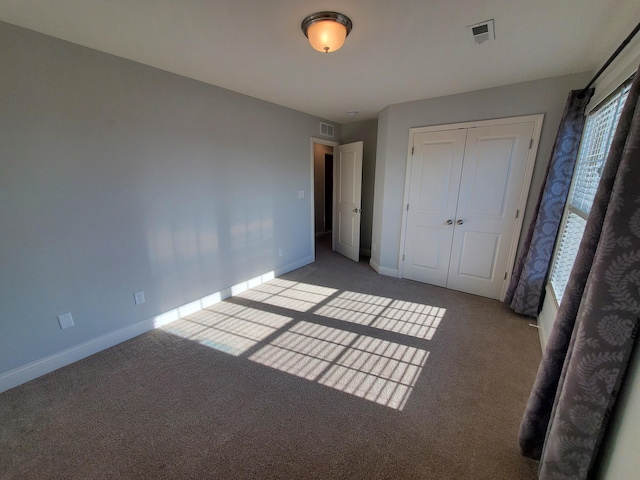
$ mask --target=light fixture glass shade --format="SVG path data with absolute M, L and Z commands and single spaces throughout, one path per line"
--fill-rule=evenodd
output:
M 322 52 L 333 52 L 341 48 L 345 41 L 347 33 L 347 30 L 345 26 L 333 20 L 324 20 L 311 24 L 308 28 L 307 33 L 311 46 L 316 50 Z
M 344 15 L 336 12 L 330 12 L 318 12 L 308 16 L 303 21 L 301 27 L 303 32 L 308 38 L 311 45 L 315 50 L 328 53 L 336 51 L 343 45 L 352 28 L 352 23 L 350 19 Z

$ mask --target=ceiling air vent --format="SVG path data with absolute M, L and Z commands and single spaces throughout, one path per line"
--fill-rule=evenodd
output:
M 333 137 L 334 135 L 334 126 L 330 124 L 322 122 L 320 122 L 320 135 L 328 137 Z
M 494 26 L 494 20 L 493 19 L 486 21 L 473 25 L 467 27 L 470 37 L 474 43 L 479 44 L 495 39 Z

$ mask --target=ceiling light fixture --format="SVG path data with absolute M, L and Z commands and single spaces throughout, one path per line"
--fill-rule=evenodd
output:
M 318 51 L 328 53 L 337 51 L 344 43 L 352 28 L 352 23 L 350 19 L 344 15 L 336 12 L 330 12 L 326 11 L 312 14 L 308 16 L 302 21 L 301 28 L 313 48 Z

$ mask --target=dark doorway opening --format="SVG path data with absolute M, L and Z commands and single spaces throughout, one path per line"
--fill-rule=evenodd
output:
M 324 195 L 325 203 L 325 232 L 332 232 L 333 197 L 333 154 L 325 154 L 324 166 L 325 170 L 325 174 L 324 178 L 325 182 L 325 197 Z

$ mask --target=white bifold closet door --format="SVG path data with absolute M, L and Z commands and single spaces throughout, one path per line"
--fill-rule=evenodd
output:
M 519 210 L 519 204 L 525 183 L 525 176 L 529 151 L 533 142 L 534 121 L 419 133 L 414 135 L 413 152 L 410 162 L 409 191 L 406 222 L 403 273 L 403 277 L 466 292 L 499 299 L 505 283 L 510 249 L 514 238 Z

